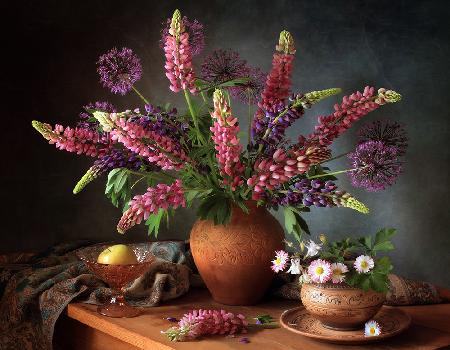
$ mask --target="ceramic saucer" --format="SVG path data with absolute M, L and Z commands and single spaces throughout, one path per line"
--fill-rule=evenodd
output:
M 364 337 L 364 329 L 349 331 L 339 331 L 326 328 L 316 319 L 310 315 L 308 311 L 303 306 L 284 311 L 280 318 L 280 322 L 283 327 L 295 333 L 311 338 L 327 342 L 339 344 L 359 344 L 368 343 L 381 340 L 392 337 L 402 332 L 408 328 L 411 322 L 411 317 L 401 310 L 384 306 L 382 308 L 373 319 L 377 321 L 381 328 L 381 335 L 373 337 Z

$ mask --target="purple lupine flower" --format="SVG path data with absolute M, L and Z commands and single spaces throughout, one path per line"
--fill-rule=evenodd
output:
M 87 104 L 87 105 L 83 106 L 84 111 L 79 114 L 80 121 L 77 124 L 78 127 L 83 128 L 94 130 L 98 130 L 99 122 L 96 120 L 93 121 L 89 120 L 92 116 L 88 110 L 104 111 L 103 112 L 113 113 L 117 112 L 116 108 L 110 103 L 106 101 L 95 101 L 97 102 Z
M 229 50 L 225 50 L 219 49 L 214 51 L 206 57 L 202 65 L 201 72 L 202 70 L 202 78 L 210 82 L 218 84 L 231 80 L 248 76 L 249 72 L 249 68 L 246 63 L 246 61 L 241 59 L 239 53 Z
M 351 161 L 353 166 L 356 170 L 348 172 L 355 187 L 361 187 L 371 192 L 383 190 L 387 187 L 395 183 L 402 170 L 402 166 L 398 158 L 398 148 L 386 145 L 380 141 L 368 141 L 358 145 L 355 151 L 349 154 L 348 157 Z
M 273 107 L 274 111 L 265 111 L 265 118 L 255 118 L 252 127 L 252 137 L 255 143 L 263 143 L 269 145 L 278 145 L 283 139 L 285 134 L 285 130 L 304 114 L 304 108 L 302 104 L 295 102 L 302 98 L 303 94 L 298 94 L 296 95 L 292 95 L 289 99 L 289 105 L 285 106 L 282 102 Z
M 190 126 L 185 120 L 180 119 L 177 115 L 177 109 L 175 108 L 165 112 L 161 107 L 148 104 L 145 105 L 146 114 L 137 113 L 129 118 L 129 121 L 139 124 L 147 130 L 157 132 L 163 136 L 169 136 L 175 139 L 180 139 Z
M 301 179 L 294 183 L 287 191 L 287 192 L 278 196 L 278 205 L 285 206 L 306 206 L 308 207 L 312 206 L 321 207 L 331 207 L 335 206 L 332 199 L 332 193 L 336 190 L 337 186 L 331 181 Z
M 140 60 L 133 52 L 131 49 L 125 47 L 121 49 L 114 48 L 101 56 L 100 57 L 97 63 L 98 66 L 97 71 L 100 76 L 100 81 L 102 82 L 103 86 L 109 88 L 114 93 L 124 95 L 132 89 L 134 83 L 140 79 L 142 75 L 142 68 Z
M 205 46 L 204 35 L 204 25 L 196 20 L 190 21 L 185 15 L 182 20 L 185 30 L 189 34 L 189 38 L 188 40 L 192 56 L 196 56 L 202 52 Z M 168 18 L 165 27 L 161 31 L 161 35 L 160 46 L 162 50 L 165 45 L 167 35 L 169 35 L 170 25 L 171 27 L 172 18 Z
M 358 133 L 359 139 L 359 144 L 363 143 L 367 141 L 380 141 L 384 144 L 388 146 L 392 146 L 397 148 L 397 153 L 399 157 L 405 155 L 408 144 L 408 140 L 406 131 L 404 128 L 404 126 L 397 122 L 388 120 L 377 120 L 373 122 L 365 125 L 360 129 Z
M 145 171 L 158 171 L 159 168 L 143 159 L 136 154 L 130 151 L 121 149 L 112 149 L 109 153 L 97 159 L 92 166 L 78 182 L 73 190 L 74 195 L 75 194 L 79 193 L 84 187 L 95 179 L 115 168 L 127 168 L 133 170 L 138 170 L 145 166 Z
M 303 206 L 309 207 L 313 205 L 317 207 L 347 207 L 358 211 L 362 213 L 368 213 L 369 209 L 350 194 L 344 191 L 339 191 L 333 181 L 329 180 L 314 179 L 312 180 L 304 178 L 297 181 L 288 188 L 287 193 L 278 193 L 276 200 L 272 200 L 268 206 L 276 209 L 279 205 L 284 206 L 300 207 Z
M 249 67 L 249 71 L 247 77 L 248 81 L 242 84 L 230 88 L 231 95 L 243 103 L 253 105 L 257 103 L 264 88 L 266 74 L 262 72 L 259 68 L 255 68 Z

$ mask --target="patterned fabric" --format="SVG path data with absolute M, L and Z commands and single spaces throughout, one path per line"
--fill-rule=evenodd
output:
M 430 283 L 419 281 L 414 281 L 403 278 L 393 274 L 389 274 L 389 280 L 390 286 L 386 298 L 385 304 L 394 306 L 407 305 L 435 304 L 443 302 L 436 287 Z M 276 296 L 292 300 L 300 300 L 300 289 L 298 281 L 298 275 L 292 282 L 286 274 L 280 279 L 285 283 L 282 283 L 273 290 L 273 294 Z
M 92 274 L 88 270 L 75 256 L 75 250 L 90 244 L 81 241 L 56 246 L 38 255 L 33 256 L 27 260 L 22 258 L 19 265 L 15 265 L 3 258 L 0 269 L 0 350 L 37 350 L 52 349 L 52 339 L 55 322 L 69 302 L 74 301 L 98 304 L 105 302 L 111 294 L 111 290 L 100 280 Z M 190 256 L 185 250 L 185 242 L 171 241 L 149 243 L 149 248 L 157 258 L 146 273 L 128 286 L 125 295 L 130 304 L 141 307 L 152 307 L 162 301 L 179 297 L 189 290 L 191 270 L 189 266 Z
M 426 282 L 409 280 L 393 274 L 389 276 L 390 288 L 387 294 L 385 304 L 390 305 L 410 305 L 431 304 L 440 303 L 443 301 L 439 295 L 438 291 L 433 284 Z

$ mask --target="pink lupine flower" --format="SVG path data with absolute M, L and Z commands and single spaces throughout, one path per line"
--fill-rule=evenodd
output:
M 78 127 L 74 128 L 70 127 L 64 127 L 61 125 L 56 124 L 53 129 L 49 124 L 33 121 L 32 123 L 33 127 L 43 135 L 49 142 L 49 144 L 54 144 L 58 149 L 79 154 L 84 154 L 91 157 L 104 156 L 111 148 L 111 140 L 108 134 L 101 134 L 88 128 L 82 128 Z
M 181 181 L 178 178 L 172 185 L 163 184 L 159 184 L 155 187 L 148 187 L 146 194 L 135 196 L 130 202 L 130 207 L 125 211 L 117 226 L 118 233 L 123 233 L 135 225 L 140 224 L 142 220 L 147 220 L 151 214 L 156 214 L 161 209 L 167 210 L 170 206 L 175 209 L 180 206 L 185 207 L 186 204 Z
M 253 166 L 255 171 L 253 176 L 247 180 L 247 185 L 253 188 L 253 199 L 257 200 L 260 199 L 265 190 L 272 190 L 286 182 L 291 178 L 296 175 L 305 173 L 309 168 L 310 162 L 304 150 L 291 150 L 288 152 L 281 148 L 276 150 L 271 158 L 258 159 Z
M 166 75 L 170 82 L 170 89 L 174 92 L 178 92 L 181 90 L 188 90 L 192 93 L 196 93 L 196 89 L 194 83 L 195 78 L 192 63 L 191 49 L 189 43 L 189 35 L 185 30 L 180 11 L 176 10 L 173 15 L 169 33 L 165 38 L 165 44 L 164 49 L 166 60 L 165 68 L 166 70 Z
M 396 92 L 380 88 L 376 94 L 373 87 L 366 86 L 362 94 L 358 91 L 348 96 L 344 96 L 342 103 L 334 106 L 335 112 L 331 115 L 319 117 L 319 125 L 315 126 L 315 131 L 306 138 L 300 137 L 299 144 L 314 144 L 318 143 L 322 145 L 330 145 L 332 141 L 349 128 L 354 123 L 370 112 L 375 110 L 382 105 L 399 101 L 401 96 Z
M 154 131 L 147 130 L 142 126 L 136 123 L 130 122 L 123 118 L 114 120 L 115 128 L 111 130 L 111 138 L 121 143 L 127 148 L 133 152 L 147 158 L 149 162 L 157 164 L 164 170 L 168 170 L 172 169 L 179 170 L 183 167 L 185 162 L 191 162 L 190 158 L 185 153 L 177 142 L 169 137 L 161 135 Z
M 275 47 L 278 52 L 274 52 L 271 71 L 267 77 L 265 87 L 261 95 L 261 99 L 258 105 L 260 108 L 256 114 L 257 118 L 263 118 L 265 114 L 263 111 L 275 112 L 275 107 L 284 102 L 289 95 L 291 84 L 291 77 L 295 50 L 293 38 L 290 33 L 286 31 L 280 32 L 279 44 Z
M 229 184 L 233 191 L 244 182 L 241 177 L 244 167 L 240 160 L 240 156 L 242 148 L 237 137 L 239 130 L 237 120 L 232 114 L 231 109 L 222 91 L 218 89 L 214 93 L 214 111 L 210 113 L 214 121 L 213 127 L 209 128 L 212 132 L 212 138 L 215 144 L 216 156 L 224 182 L 224 184 Z
M 164 332 L 171 341 L 182 341 L 195 339 L 201 336 L 218 334 L 225 335 L 231 335 L 241 333 L 246 333 L 248 324 L 243 314 L 236 314 L 223 310 L 200 310 L 194 310 L 184 315 L 184 316 L 179 322 L 178 327 L 173 327 Z

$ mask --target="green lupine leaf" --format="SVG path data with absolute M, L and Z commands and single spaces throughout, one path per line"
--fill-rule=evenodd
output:
M 160 225 L 164 214 L 167 213 L 165 210 L 161 209 L 160 208 L 157 214 L 151 214 L 148 218 L 145 223 L 148 227 L 148 233 L 150 236 L 153 232 L 156 238 L 157 237 L 159 232 Z

